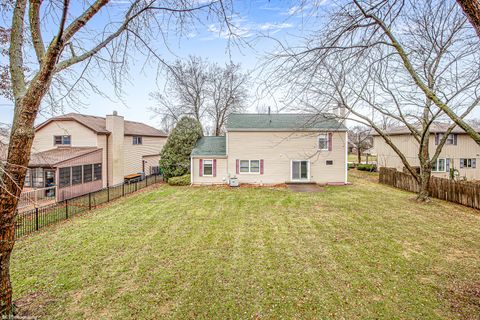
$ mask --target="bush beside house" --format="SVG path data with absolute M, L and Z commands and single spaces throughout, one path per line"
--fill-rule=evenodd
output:
M 190 154 L 198 139 L 203 136 L 201 124 L 195 119 L 188 117 L 182 117 L 179 121 L 169 136 L 167 141 L 160 154 L 161 158 L 159 164 L 164 176 L 164 177 L 168 182 L 169 178 L 182 176 L 190 172 Z
M 178 177 L 172 177 L 169 179 L 168 180 L 168 184 L 172 186 L 186 186 L 190 185 L 191 181 L 190 180 L 190 174 L 186 174 Z

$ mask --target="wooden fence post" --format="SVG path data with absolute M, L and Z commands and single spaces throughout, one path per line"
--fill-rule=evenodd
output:
M 66 219 L 68 219 L 68 201 L 69 200 L 65 199 L 65 209 Z
M 110 200 L 110 191 L 109 193 L 110 187 L 107 187 L 107 202 L 111 201 Z
M 125 195 L 125 183 L 122 183 L 122 197 L 126 196 Z

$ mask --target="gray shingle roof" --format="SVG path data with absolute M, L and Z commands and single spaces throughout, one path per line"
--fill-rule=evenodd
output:
M 343 124 L 338 121 L 334 115 L 324 114 L 288 114 L 230 114 L 227 121 L 226 127 L 227 131 L 319 131 L 323 130 L 334 131 L 346 131 L 347 129 Z
M 100 134 L 106 134 L 110 132 L 106 128 L 106 117 L 101 117 L 76 113 L 67 113 L 69 114 L 62 115 L 55 117 L 51 118 L 37 126 L 36 131 L 49 123 L 53 121 L 60 120 L 71 120 L 76 121 L 96 132 Z M 124 123 L 124 135 L 139 135 L 144 136 L 163 137 L 167 137 L 166 133 L 143 123 L 125 120 Z
M 191 156 L 226 156 L 226 136 L 219 137 L 207 136 L 208 137 L 203 137 L 198 140 L 195 147 L 192 151 Z
M 445 133 L 452 124 L 451 123 L 437 122 L 433 122 L 429 128 L 431 134 L 438 133 Z M 385 131 L 388 135 L 408 135 L 412 132 L 405 126 L 398 126 L 390 128 Z M 463 134 L 467 134 L 461 127 L 455 126 L 451 133 Z M 421 130 L 421 125 L 415 125 L 413 126 L 419 130 Z M 480 128 L 473 126 L 474 129 L 478 132 L 480 132 Z M 373 135 L 377 136 L 380 135 L 376 132 L 373 132 Z
M 60 147 L 32 154 L 29 163 L 28 167 L 54 167 L 58 164 L 64 161 L 79 157 L 102 149 L 96 147 Z

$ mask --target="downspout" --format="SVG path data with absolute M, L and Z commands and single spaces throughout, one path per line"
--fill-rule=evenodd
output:
M 346 131 L 345 134 L 345 168 L 345 184 L 348 184 L 348 131 Z

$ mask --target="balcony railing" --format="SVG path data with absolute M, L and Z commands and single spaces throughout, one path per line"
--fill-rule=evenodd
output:
M 20 209 L 28 209 L 46 205 L 55 202 L 56 198 L 57 186 L 49 187 L 39 188 L 22 192 L 17 207 Z

